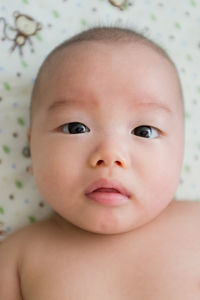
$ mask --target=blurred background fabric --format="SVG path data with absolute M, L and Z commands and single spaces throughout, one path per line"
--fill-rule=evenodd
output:
M 179 186 L 175 196 L 177 200 L 182 199 L 194 201 L 200 201 L 200 58 L 200 2 L 196 0 L 179 1 L 171 0 L 129 0 L 125 1 L 91 0 L 17 0 L 13 1 L 1 0 L 0 5 L 0 240 L 4 240 L 5 236 L 21 227 L 45 218 L 53 212 L 43 200 L 37 189 L 34 179 L 28 172 L 31 161 L 26 134 L 29 124 L 29 107 L 31 90 L 39 67 L 46 56 L 56 45 L 77 33 L 95 26 L 102 25 L 122 26 L 135 29 L 156 42 L 168 52 L 177 67 L 182 84 L 185 106 L 185 156 Z

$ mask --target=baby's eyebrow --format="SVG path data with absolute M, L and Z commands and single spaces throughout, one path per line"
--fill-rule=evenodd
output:
M 48 109 L 49 112 L 56 110 L 58 108 L 60 108 L 64 106 L 81 106 L 83 107 L 88 105 L 92 106 L 96 106 L 98 104 L 94 101 L 95 102 L 91 101 L 86 101 L 75 99 L 60 99 L 56 101 L 49 106 Z
M 136 105 L 136 107 L 146 108 L 144 109 L 159 110 L 165 112 L 169 114 L 170 113 L 172 113 L 172 111 L 168 105 L 164 103 L 160 102 L 152 102 L 146 101 L 144 102 L 138 102 L 134 105 Z
M 95 108 L 98 106 L 98 102 L 94 101 L 88 101 L 76 99 L 72 99 L 68 98 L 70 99 L 60 99 L 53 103 L 48 107 L 48 111 L 51 112 L 57 110 L 55 109 L 60 109 L 65 106 L 75 106 L 84 107 L 91 106 Z M 158 111 L 159 110 L 169 114 L 170 113 L 172 113 L 172 111 L 168 105 L 163 102 L 159 101 L 146 100 L 142 100 L 140 101 L 133 101 L 133 110 L 134 108 L 139 109 L 147 109 L 154 110 Z

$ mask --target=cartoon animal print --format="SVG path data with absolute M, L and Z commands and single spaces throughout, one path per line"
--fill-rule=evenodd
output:
M 112 5 L 117 7 L 121 10 L 123 10 L 127 1 L 125 0 L 109 0 L 109 1 Z
M 34 35 L 40 30 L 42 29 L 41 24 L 39 23 L 31 17 L 27 15 L 23 14 L 21 14 L 18 12 L 14 12 L 15 23 L 15 27 L 11 27 L 7 24 L 5 19 L 4 18 L 0 18 L 4 23 L 3 31 L 4 35 L 3 40 L 8 39 L 6 40 L 10 40 L 14 42 L 10 52 L 14 51 L 17 46 L 18 46 L 20 55 L 23 55 L 22 47 L 24 46 L 27 41 L 29 42 L 32 53 L 33 51 L 34 53 L 33 44 L 30 37 Z M 10 37 L 11 31 L 15 31 L 15 33 L 13 37 L 12 38 Z M 8 29 L 9 31 L 9 36 L 8 33 Z

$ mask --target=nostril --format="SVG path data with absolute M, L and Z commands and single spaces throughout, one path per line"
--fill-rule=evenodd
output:
M 97 163 L 97 165 L 101 165 L 103 162 L 103 160 L 99 160 Z
M 121 167 L 122 166 L 123 166 L 122 162 L 120 161 L 115 161 L 116 164 Z M 102 164 L 103 164 L 104 161 L 102 160 L 98 160 L 97 164 L 98 166 Z

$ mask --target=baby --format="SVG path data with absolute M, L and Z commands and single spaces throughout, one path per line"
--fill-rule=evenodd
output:
M 32 160 L 32 172 L 42 197 L 56 212 L 47 219 L 22 229 L 8 237 L 0 246 L 0 300 L 155 300 L 200 300 L 200 210 L 199 203 L 173 200 L 179 180 L 183 157 L 184 141 L 184 113 L 181 89 L 176 68 L 171 60 L 164 51 L 151 41 L 129 29 L 111 28 L 102 27 L 88 30 L 63 43 L 51 52 L 44 62 L 38 74 L 32 94 L 30 125 L 28 136 Z

